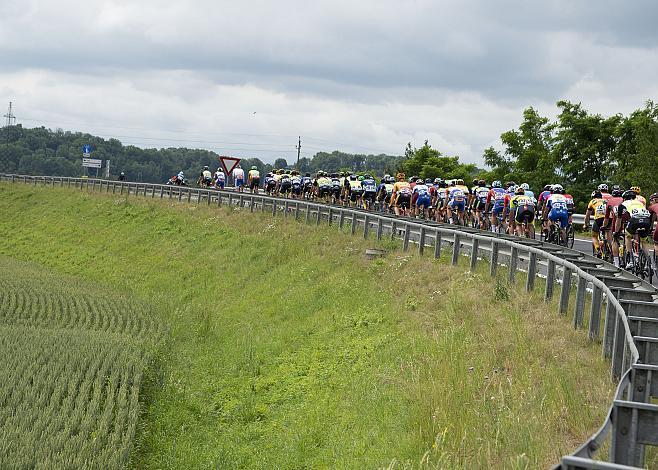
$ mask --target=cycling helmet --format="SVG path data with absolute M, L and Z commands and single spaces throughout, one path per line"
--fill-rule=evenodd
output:
M 513 181 L 508 181 L 510 182 L 506 182 L 505 185 L 506 188 L 509 188 L 516 185 L 517 184 Z
M 544 186 L 543 191 L 551 191 L 552 189 L 552 185 L 550 184 L 548 184 Z
M 559 184 L 556 184 L 552 186 L 552 192 L 558 194 L 560 194 L 564 192 L 564 188 Z
M 501 181 L 497 180 L 496 180 L 492 182 L 492 188 L 502 188 L 502 184 Z
M 356 179 L 356 175 L 352 174 L 349 177 L 350 180 L 352 181 L 356 181 L 357 177 Z
M 650 195 L 649 200 L 653 200 L 658 199 L 658 193 L 654 193 Z
M 257 166 L 255 165 L 254 164 L 251 168 L 251 170 L 257 170 Z
M 638 186 L 632 186 L 630 189 L 630 191 L 632 191 L 636 193 L 636 195 L 642 194 L 641 193 L 641 188 Z
M 400 172 L 398 173 L 397 173 L 396 177 L 398 181 L 404 181 L 406 179 L 406 175 L 404 173 Z
M 438 177 L 434 179 L 434 183 L 438 184 L 439 183 L 443 180 L 442 179 Z
M 424 180 L 422 178 L 418 178 L 416 181 L 417 184 L 424 184 Z
M 514 193 L 517 195 L 521 195 L 525 194 L 525 191 L 522 185 L 516 187 Z
M 527 184 L 529 183 L 523 183 L 519 186 L 525 190 L 523 191 L 526 191 L 530 189 L 529 185 Z
M 622 198 L 625 200 L 635 199 L 637 195 L 635 191 L 630 190 L 626 190 L 622 195 Z
M 273 176 L 271 172 L 270 172 L 266 174 L 266 177 L 272 177 Z
M 365 177 L 361 175 L 362 176 L 358 176 L 358 181 L 364 181 Z
M 310 177 L 311 176 L 310 173 L 307 172 L 305 175 L 306 177 Z
M 206 165 L 202 168 L 205 170 L 208 170 L 209 167 Z
M 455 184 L 460 185 L 464 185 L 464 180 L 462 179 L 457 179 L 455 183 Z
M 598 185 L 597 189 L 602 193 L 603 192 L 608 192 L 609 189 L 607 184 L 603 183 L 599 185 Z
M 383 178 L 383 179 L 387 179 L 392 175 L 389 175 L 388 173 L 384 175 Z
M 388 183 L 391 184 L 395 183 L 395 178 L 393 176 L 389 176 L 387 180 Z
M 507 189 L 508 192 L 514 194 L 516 190 L 519 186 L 515 185 L 513 185 L 508 188 Z
M 365 174 L 364 177 L 364 179 L 370 179 L 373 177 L 369 174 Z
M 443 180 L 439 182 L 439 187 L 441 188 L 445 188 L 447 187 L 447 183 Z
M 479 181 L 478 179 L 473 179 L 472 181 L 472 185 L 474 186 L 478 185 Z
M 591 194 L 591 197 L 594 198 L 602 198 L 602 194 L 601 190 L 597 189 L 598 190 L 594 190 Z
M 611 194 L 614 197 L 621 197 L 623 193 L 621 189 L 617 186 L 615 187 L 613 187 Z
M 430 185 L 428 184 L 432 184 L 432 179 L 430 178 L 426 178 L 424 181 L 424 183 Z
M 486 186 L 486 181 L 483 179 L 482 179 L 478 181 L 478 185 L 484 187 L 482 186 Z

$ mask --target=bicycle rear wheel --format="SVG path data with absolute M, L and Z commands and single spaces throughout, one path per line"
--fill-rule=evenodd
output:
M 569 225 L 566 230 L 566 246 L 571 249 L 573 248 L 575 239 L 575 233 L 574 229 L 572 225 Z

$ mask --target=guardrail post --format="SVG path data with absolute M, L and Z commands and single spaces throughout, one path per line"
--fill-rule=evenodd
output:
M 228 198 L 228 206 L 230 207 L 232 205 L 232 201 L 233 195 L 232 193 L 229 193 Z
M 612 348 L 614 340 L 614 334 L 616 310 L 609 297 L 606 300 L 606 306 L 604 324 L 603 351 L 603 357 L 607 359 L 611 357 L 612 353 Z
M 193 190 L 189 189 L 187 191 L 187 202 L 190 203 L 191 201 L 192 191 Z M 199 192 L 197 192 L 197 204 L 198 202 L 199 196 Z
M 612 350 L 611 373 L 613 379 L 617 379 L 621 378 L 624 357 L 625 341 L 625 334 L 623 324 L 620 318 L 620 313 L 615 310 L 614 329 L 614 337 Z
M 382 216 L 378 217 L 377 226 L 377 240 L 381 240 L 383 231 L 383 221 L 381 217 Z
M 499 249 L 499 243 L 492 238 L 491 243 L 490 266 L 490 276 L 495 277 L 497 269 Z
M 356 213 L 357 212 L 352 212 L 351 223 L 351 234 L 354 235 L 356 231 L 357 218 Z
M 559 309 L 560 314 L 566 315 L 568 308 L 569 299 L 570 295 L 571 285 L 572 270 L 570 268 L 564 267 L 562 277 L 562 283 L 560 300 Z
M 544 299 L 546 303 L 551 300 L 553 296 L 554 288 L 556 273 L 556 263 L 552 260 L 548 260 L 546 282 Z
M 299 208 L 299 204 L 298 200 L 295 204 L 295 220 L 298 220 L 299 218 L 300 212 Z M 264 202 L 263 205 L 264 207 Z
M 178 191 L 178 201 L 181 202 L 182 200 L 182 195 L 183 193 L 181 188 L 179 188 Z
M 252 212 L 253 214 L 254 210 L 255 198 L 256 197 L 252 196 L 250 198 L 250 212 Z
M 534 289 L 534 285 L 536 274 L 537 260 L 537 256 L 535 252 L 531 252 L 529 257 L 527 277 L 526 286 L 526 292 L 530 292 Z
M 322 206 L 318 205 L 316 207 L 316 225 L 318 225 L 319 227 L 322 218 L 321 215 L 321 207 Z
M 11 178 L 11 182 L 14 183 L 15 181 L 15 175 L 12 175 Z
M 509 267 L 509 275 L 508 279 L 509 283 L 514 283 L 518 262 L 518 250 L 515 246 L 511 248 L 511 253 Z
M 120 186 L 120 195 L 124 194 L 123 193 L 124 186 L 122 183 Z M 81 186 L 82 188 L 82 185 Z
M 454 231 L 454 237 L 452 255 L 452 262 L 453 266 L 458 264 L 458 259 L 460 252 L 460 235 L 458 231 Z
M 220 207 L 221 207 L 222 203 L 222 193 L 220 192 L 218 192 L 218 197 L 217 206 Z
M 426 235 L 426 230 L 425 226 L 421 226 L 420 229 L 419 239 L 418 246 L 418 254 L 423 256 L 424 252 L 424 248 Z
M 163 199 L 164 192 L 164 188 L 161 184 L 160 186 L 160 199 Z
M 54 187 L 55 185 L 55 179 L 53 178 L 51 178 L 51 187 Z
M 210 206 L 211 202 L 211 196 L 212 194 L 210 190 L 208 190 L 206 194 L 207 198 L 207 205 Z
M 405 230 L 403 240 L 403 251 L 407 251 L 408 249 L 410 237 L 410 225 L 409 223 L 405 223 Z
M 364 239 L 366 239 L 368 238 L 369 230 L 369 217 L 367 213 L 365 214 L 364 229 Z
M 286 200 L 284 202 L 284 218 L 287 218 L 288 214 L 288 208 L 289 202 L 290 201 Z
M 333 215 L 332 207 L 330 206 L 328 210 L 328 225 L 330 226 L 332 225 L 332 221 Z
M 307 224 L 309 223 L 310 215 L 311 207 L 310 209 L 310 204 L 307 203 L 306 207 L 305 218 L 305 223 Z
M 436 259 L 440 258 L 442 246 L 442 234 L 437 228 L 435 231 L 434 258 Z
M 472 242 L 471 256 L 470 263 L 470 271 L 473 272 L 476 270 L 478 252 L 479 248 L 479 239 L 473 237 Z
M 345 219 L 344 209 L 341 208 L 339 211 L 339 229 L 342 229 L 344 225 L 344 217 Z
M 583 322 L 584 308 L 586 288 L 587 282 L 585 278 L 579 277 L 577 286 L 576 299 L 574 313 L 574 322 L 573 320 L 574 328 L 576 329 L 582 326 Z
M 593 285 L 592 298 L 590 313 L 589 334 L 589 338 L 593 340 L 599 338 L 600 322 L 600 316 L 602 300 L 602 290 L 595 285 Z
M 67 187 L 70 188 L 71 186 L 71 178 L 68 178 L 67 181 Z
M 395 219 L 392 220 L 391 233 L 391 240 L 394 240 L 396 235 L 397 225 L 397 223 Z
M 277 208 L 277 200 L 275 199 L 273 200 L 272 211 L 272 216 L 274 217 L 276 216 Z M 308 216 L 308 211 L 311 209 L 307 208 L 307 218 Z M 231 196 L 229 193 L 229 201 Z

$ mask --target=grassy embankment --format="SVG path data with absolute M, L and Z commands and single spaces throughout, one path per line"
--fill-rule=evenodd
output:
M 337 228 L 316 227 L 234 209 L 201 207 L 61 190 L 1 184 L 0 195 L 0 254 L 30 261 L 126 292 L 150 303 L 171 332 L 155 382 L 148 388 L 133 463 L 146 468 L 236 467 L 285 468 L 324 467 L 358 468 L 391 467 L 545 467 L 572 449 L 598 427 L 604 416 L 613 390 L 599 348 L 557 314 L 555 304 L 545 305 L 539 295 L 524 294 L 521 275 L 516 286 L 497 290 L 511 293 L 511 300 L 495 299 L 496 285 L 485 273 L 467 273 L 467 268 L 393 251 L 383 260 L 366 261 L 363 250 L 376 243 L 339 233 Z

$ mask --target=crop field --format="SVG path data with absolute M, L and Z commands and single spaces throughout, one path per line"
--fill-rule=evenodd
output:
M 139 395 L 145 369 L 149 364 L 151 352 L 143 342 L 154 344 L 161 334 L 157 323 L 145 308 L 106 289 L 99 289 L 75 279 L 53 274 L 29 264 L 4 257 L 0 257 L 0 371 L 0 468 L 23 468 L 37 467 L 60 468 L 120 468 L 129 462 L 140 409 Z
M 490 277 L 483 262 L 480 272 L 468 273 L 467 262 L 454 267 L 442 260 L 400 252 L 397 242 L 366 240 L 343 233 L 336 227 L 318 227 L 233 208 L 217 208 L 59 189 L 0 184 L 0 239 L 0 261 L 18 273 L 0 277 L 1 354 L 10 349 L 26 367 L 14 362 L 0 370 L 21 386 L 1 384 L 3 396 L 51 410 L 52 424 L 28 413 L 21 423 L 2 417 L 0 430 L 13 444 L 0 443 L 1 455 L 29 464 L 41 459 L 107 458 L 106 468 L 124 465 L 145 468 L 547 468 L 594 432 L 605 416 L 613 389 L 600 349 L 538 293 L 526 294 L 520 272 L 514 285 Z M 43 449 L 16 450 L 15 442 L 31 442 L 43 428 L 49 430 Z M 364 250 L 376 245 L 389 251 L 383 259 L 366 260 Z M 165 345 L 151 355 L 150 338 L 162 336 Z M 22 328 L 39 340 L 20 342 Z M 55 382 L 60 370 L 66 371 L 66 383 Z M 79 451 L 68 454 L 73 438 Z M 34 387 L 28 375 L 44 386 Z M 134 397 L 140 381 L 142 393 Z

